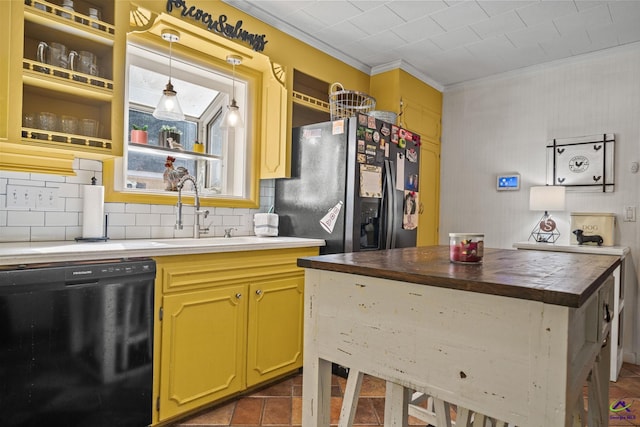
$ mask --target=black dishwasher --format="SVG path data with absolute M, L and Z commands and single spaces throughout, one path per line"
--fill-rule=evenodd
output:
M 153 289 L 156 268 L 154 260 L 144 258 L 62 263 L 18 265 L 0 267 L 0 427 L 59 425 L 69 427 L 144 427 L 151 423 L 152 405 Z

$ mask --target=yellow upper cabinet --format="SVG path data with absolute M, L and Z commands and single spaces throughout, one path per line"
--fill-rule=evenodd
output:
M 3 45 L 3 67 L 9 64 L 0 74 L 8 84 L 7 97 L 1 108 L 7 108 L 0 165 L 2 169 L 72 174 L 71 163 L 75 154 L 80 154 L 84 157 L 100 159 L 122 155 L 122 143 L 112 128 L 113 118 L 122 114 L 122 76 L 116 58 L 121 57 L 123 38 L 116 30 L 117 12 L 123 5 L 119 2 L 104 0 L 88 2 L 75 0 L 73 9 L 65 9 L 56 4 L 38 0 L 30 1 L 11 0 L 3 3 L 3 19 L 10 19 L 10 25 L 3 27 L 3 31 L 11 31 L 9 46 Z
M 421 140 L 436 144 L 440 143 L 442 107 L 442 93 L 399 68 L 371 76 L 370 92 L 377 99 L 376 109 L 394 112 L 399 115 L 398 124 L 405 128 L 421 135 Z
M 10 18 L 13 5 L 12 2 L 0 2 L 0 37 L 4 42 L 0 44 L 0 143 L 6 142 L 8 138 L 8 123 L 9 97 L 9 90 L 10 86 L 9 75 L 10 63 L 11 43 L 6 42 L 12 38 L 10 37 L 12 28 Z
M 402 70 L 396 69 L 372 76 L 370 89 L 372 94 L 377 100 L 376 109 L 392 111 L 399 115 L 398 120 L 399 125 L 421 136 L 419 180 L 420 198 L 418 225 L 417 246 L 438 245 L 440 169 L 440 147 L 442 104 L 442 93 Z

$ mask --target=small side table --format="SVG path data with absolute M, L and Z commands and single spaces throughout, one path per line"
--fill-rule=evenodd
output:
M 513 243 L 513 248 L 524 250 L 537 250 L 563 252 L 581 253 L 620 256 L 622 263 L 613 273 L 614 279 L 614 316 L 611 323 L 611 350 L 610 381 L 616 382 L 623 362 L 623 336 L 624 294 L 625 260 L 626 256 L 630 251 L 630 247 L 614 246 L 574 245 L 560 245 L 549 243 L 525 242 Z

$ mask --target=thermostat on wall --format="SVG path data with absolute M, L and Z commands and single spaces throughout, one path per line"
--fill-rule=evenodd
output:
M 498 191 L 507 191 L 511 190 L 511 191 L 520 189 L 520 173 L 508 173 L 506 174 L 501 174 L 497 176 L 497 180 L 496 187 Z

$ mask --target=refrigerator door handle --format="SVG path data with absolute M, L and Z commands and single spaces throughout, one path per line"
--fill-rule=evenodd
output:
M 392 173 L 392 166 L 393 162 L 386 160 L 385 163 L 385 172 L 386 194 L 387 201 L 386 206 L 387 207 L 385 226 L 386 224 L 385 237 L 386 235 L 385 249 L 389 249 L 394 248 L 396 239 L 395 230 L 396 223 L 395 215 L 397 204 L 394 190 L 395 188 L 395 178 Z

